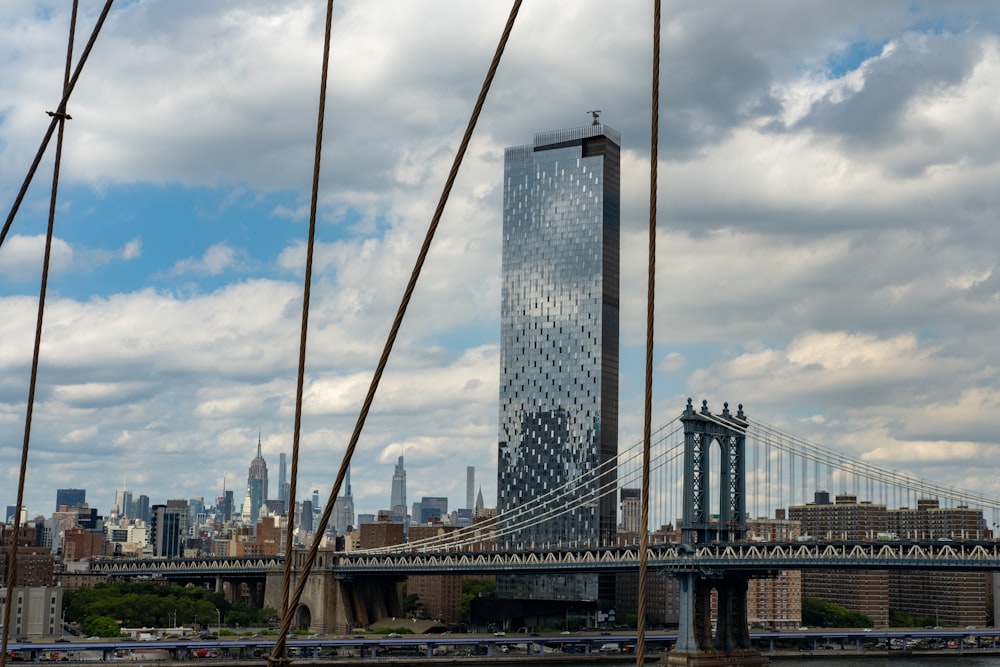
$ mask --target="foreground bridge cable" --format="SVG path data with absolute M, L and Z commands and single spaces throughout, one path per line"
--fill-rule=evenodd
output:
M 651 107 L 650 176 L 648 237 L 648 269 L 644 412 L 642 477 L 640 501 L 641 505 L 640 528 L 640 555 L 638 580 L 636 663 L 640 667 L 644 663 L 647 596 L 647 551 L 649 543 L 649 513 L 652 401 L 654 338 L 655 269 L 656 247 L 657 180 L 659 108 L 659 77 L 661 0 L 654 0 Z
M 288 557 L 292 554 L 295 505 L 299 453 L 308 323 L 311 289 L 311 279 L 315 242 L 315 236 L 326 100 L 332 27 L 333 0 L 328 0 L 327 7 L 315 143 L 306 260 L 303 295 L 297 375 L 291 470 L 291 475 L 288 496 L 291 500 L 286 509 L 286 533 L 285 552 Z M 292 620 L 289 604 L 292 558 L 286 557 L 284 565 L 281 611 L 283 624 L 282 631 L 269 658 L 269 662 L 286 661 L 284 642 Z
M 328 526 L 335 500 L 339 494 L 376 392 L 420 273 L 469 143 L 517 16 L 523 0 L 515 0 L 453 163 L 392 325 L 342 461 L 335 481 L 316 530 L 316 534 L 300 571 L 294 592 L 284 605 L 282 625 L 272 653 L 268 657 L 269 666 L 288 661 L 285 655 L 285 639 L 291 628 L 293 614 L 301 598 L 310 572 L 316 559 L 322 536 Z M 294 487 L 297 469 L 294 451 L 289 499 L 294 503 L 294 495 L 290 492 Z M 289 550 L 286 554 L 286 593 L 290 577 L 289 564 L 291 560 Z M 298 444 L 299 410 L 297 406 L 295 443 Z M 300 363 L 299 386 L 303 383 L 303 369 Z M 305 316 L 301 340 L 305 339 Z M 328 12 L 328 36 L 330 18 Z M 332 0 L 328 3 L 332 11 Z
M 70 91 L 73 50 L 79 0 L 73 0 L 70 21 L 63 81 L 63 98 L 56 112 L 48 112 L 51 118 L 50 130 L 21 191 L 0 237 L 1 244 L 36 167 L 51 134 L 51 129 L 55 124 L 58 128 L 45 243 L 31 368 L 23 439 L 13 526 L 14 538 L 11 543 L 10 563 L 7 569 L 5 585 L 8 601 L 4 606 L 0 644 L 0 667 L 6 665 L 13 594 L 17 580 L 17 536 L 20 530 L 20 521 L 26 477 L 32 419 L 37 380 L 44 312 L 51 258 L 51 254 L 65 124 L 69 116 L 65 111 Z M 92 45 L 99 27 L 95 27 L 88 48 Z M 111 0 L 108 1 L 106 9 L 110 8 Z
M 52 119 L 20 189 L 13 203 L 0 234 L 0 246 L 2 246 L 37 169 L 60 120 L 66 114 L 66 106 L 92 50 L 98 36 L 109 13 L 114 0 L 106 0 L 104 7 L 95 24 L 88 42 L 81 54 L 80 59 L 73 73 L 65 87 L 63 97 L 56 109 L 51 115 Z

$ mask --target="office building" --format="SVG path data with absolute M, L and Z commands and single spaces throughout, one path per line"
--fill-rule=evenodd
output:
M 336 533 L 343 534 L 352 530 L 355 526 L 355 509 L 351 486 L 350 469 L 348 467 L 345 478 L 344 494 L 337 497 L 334 505 L 334 509 L 332 519 L 333 527 Z
M 394 520 L 404 522 L 407 515 L 406 496 L 406 472 L 404 466 L 404 457 L 400 455 L 394 469 L 391 485 L 390 512 Z
M 147 524 L 151 523 L 150 500 L 146 494 L 141 494 L 134 502 L 132 511 L 133 515 L 129 518 L 137 519 L 142 521 Z
M 990 574 L 973 572 L 899 571 L 876 570 L 866 571 L 810 571 L 802 573 L 802 596 L 836 603 L 869 616 L 878 628 L 889 625 L 888 609 L 892 609 L 918 617 L 935 618 L 935 625 L 986 625 L 988 596 L 992 587 Z M 966 507 L 940 508 L 937 499 L 919 498 L 917 510 L 904 507 L 891 510 L 884 505 L 861 500 L 850 494 L 838 494 L 831 504 L 827 492 L 816 492 L 813 503 L 789 507 L 789 518 L 800 521 L 802 534 L 821 539 L 847 540 L 900 539 L 925 540 L 961 540 L 979 536 L 989 540 L 993 534 L 986 528 L 981 511 Z
M 423 496 L 419 504 L 419 514 L 414 517 L 414 521 L 418 515 L 421 524 L 425 524 L 435 519 L 439 522 L 448 517 L 448 501 L 447 497 L 431 497 Z
M 151 509 L 152 519 L 150 526 L 150 536 L 154 557 L 177 558 L 182 556 L 188 531 L 188 520 L 189 512 L 186 500 L 168 500 L 166 505 L 156 504 Z
M 64 507 L 68 509 L 79 507 L 86 504 L 86 489 L 79 489 L 72 488 L 68 489 L 57 489 L 56 498 L 56 504 L 55 511 L 59 511 Z
M 259 437 L 256 457 L 252 460 L 249 468 L 245 499 L 241 514 L 241 518 L 244 523 L 255 524 L 260 516 L 260 510 L 268 496 L 268 475 L 266 463 L 262 456 L 260 435 Z
M 132 492 L 123 488 L 116 491 L 115 500 L 110 512 L 111 516 L 118 518 L 126 516 L 132 517 L 132 504 L 133 506 Z
M 5 608 L 9 598 L 12 603 L 10 615 L 11 628 L 9 634 L 12 640 L 17 637 L 28 637 L 36 640 L 41 637 L 51 637 L 61 635 L 61 621 L 63 588 L 49 584 L 40 586 L 16 586 L 10 596 L 8 589 L 4 587 L 0 588 L 0 618 L 5 617 L 7 613 Z
M 286 453 L 283 452 L 279 454 L 279 494 L 278 499 L 287 507 L 290 485 L 287 476 L 287 458 Z
M 300 532 L 311 534 L 314 526 L 314 517 L 313 504 L 311 500 L 303 500 L 300 505 L 300 511 L 298 515 L 298 521 Z
M 501 367 L 498 464 L 498 540 L 507 548 L 565 544 L 611 545 L 616 539 L 616 500 L 613 494 L 599 494 L 599 489 L 615 489 L 618 421 L 619 328 L 620 138 L 617 131 L 596 122 L 591 126 L 535 134 L 532 144 L 505 149 L 504 175 L 501 330 Z M 614 606 L 614 577 L 576 575 L 567 577 L 498 577 L 498 596 L 560 600 L 598 600 L 601 609 Z M 511 525 L 531 523 L 531 516 L 514 514 L 547 496 L 568 512 L 508 534 Z
M 622 488 L 620 491 L 620 505 L 622 521 L 621 526 L 621 530 L 626 533 L 637 534 L 640 532 L 641 520 L 641 490 L 637 488 Z
M 470 510 L 474 509 L 475 495 L 475 466 L 467 466 L 466 493 L 466 503 L 464 507 Z

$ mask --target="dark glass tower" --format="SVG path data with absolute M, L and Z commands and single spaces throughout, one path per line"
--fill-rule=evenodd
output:
M 571 511 L 504 535 L 511 524 L 533 524 L 525 514 L 498 522 L 498 543 L 511 549 L 565 545 L 606 545 L 614 543 L 616 524 L 614 459 L 617 453 L 619 344 L 620 133 L 600 123 L 585 127 L 535 134 L 533 144 L 506 149 L 504 178 L 501 352 L 498 476 L 498 509 L 502 514 L 527 507 L 540 497 L 566 490 L 553 504 Z M 537 599 L 598 600 L 603 607 L 613 600 L 613 579 L 598 581 L 596 574 L 567 577 L 498 577 L 498 592 L 505 597 L 529 597 Z M 603 498 L 596 492 L 601 487 L 611 491 Z M 535 512 L 535 517 L 550 512 L 550 506 Z

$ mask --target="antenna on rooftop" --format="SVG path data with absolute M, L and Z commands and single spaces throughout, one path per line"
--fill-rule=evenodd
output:
M 595 125 L 600 125 L 599 118 L 601 110 L 590 110 L 586 112 L 592 115 L 593 119 L 592 125 L 597 126 Z

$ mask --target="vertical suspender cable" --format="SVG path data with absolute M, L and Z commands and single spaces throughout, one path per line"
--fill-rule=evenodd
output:
M 73 0 L 69 29 L 63 86 L 63 101 L 58 110 L 52 114 L 53 122 L 57 124 L 58 130 L 53 170 L 45 245 L 37 311 L 35 332 L 20 465 L 11 544 L 5 583 L 7 598 L 3 613 L 3 627 L 0 642 L 0 667 L 6 665 L 11 615 L 11 609 L 14 605 L 17 574 L 19 533 L 28 458 L 35 392 L 40 355 L 40 345 L 42 332 L 54 226 L 65 122 L 68 117 L 65 112 L 65 103 L 70 83 L 75 28 L 78 10 L 78 0 Z
M 286 530 L 281 612 L 283 623 L 282 633 L 268 661 L 284 659 L 284 637 L 290 628 L 292 613 L 289 607 L 289 593 L 293 560 L 293 539 L 303 397 L 309 311 L 311 294 L 311 278 L 314 250 L 323 136 L 332 26 L 333 0 L 328 0 L 327 6 L 315 142 L 309 221 L 300 333 L 299 356 L 298 360 L 291 471 L 286 511 Z M 317 532 L 314 538 L 317 542 L 323 533 Z
M 640 546 L 638 593 L 636 663 L 639 667 L 644 664 L 645 633 L 646 621 L 649 532 L 648 520 L 649 510 L 649 476 L 651 440 L 652 384 L 653 376 L 655 276 L 656 236 L 658 137 L 659 113 L 659 73 L 661 1 L 654 0 L 652 71 L 649 216 L 647 311 L 645 375 L 643 471 L 641 497 Z
M 285 638 L 290 630 L 293 613 L 301 598 L 310 572 L 316 559 L 322 536 L 330 520 L 335 500 L 339 494 L 369 411 L 410 300 L 455 180 L 500 61 L 522 1 L 515 0 L 503 32 L 453 163 L 396 314 L 344 455 L 328 500 L 316 529 L 316 533 L 300 570 L 295 588 L 287 603 L 280 630 L 272 652 L 268 657 L 268 665 L 287 661 L 285 655 Z M 286 563 L 292 555 L 286 554 Z

